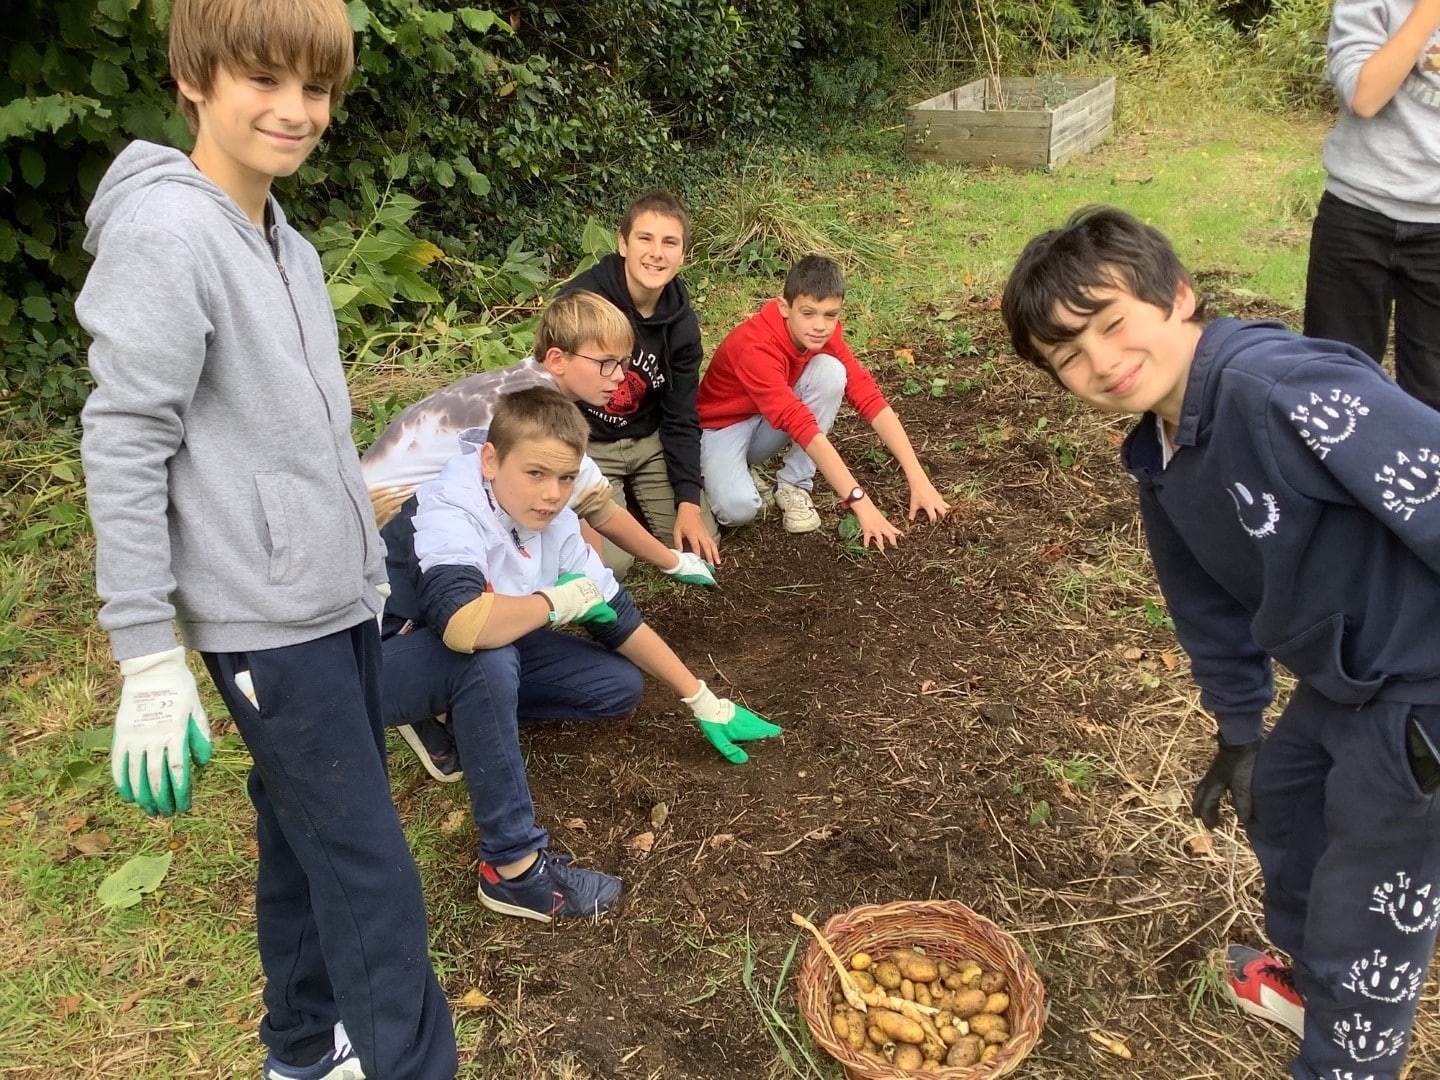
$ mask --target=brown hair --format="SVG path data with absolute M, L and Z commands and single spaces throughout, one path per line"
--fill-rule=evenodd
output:
M 588 425 L 578 408 L 553 387 L 535 386 L 503 395 L 496 402 L 486 438 L 487 442 L 495 447 L 497 458 L 503 460 L 520 442 L 530 439 L 548 438 L 557 440 L 580 455 L 584 455 L 588 441 Z
M 627 316 L 608 300 L 598 294 L 584 290 L 577 290 L 559 296 L 545 309 L 536 328 L 533 358 L 541 362 L 552 347 L 573 355 L 586 346 L 612 347 L 622 356 L 629 356 L 634 345 L 634 330 Z
M 643 194 L 632 201 L 622 218 L 619 229 L 620 235 L 628 240 L 637 218 L 646 213 L 655 213 L 678 220 L 682 230 L 682 246 L 688 247 L 690 228 L 690 218 L 684 204 L 679 197 L 666 190 L 656 189 Z
M 190 84 L 209 96 L 217 69 L 223 66 L 231 74 L 247 73 L 252 69 L 284 70 L 330 84 L 331 107 L 338 103 L 354 66 L 353 32 L 343 0 L 174 0 L 169 31 L 169 61 L 172 77 Z M 177 91 L 178 105 L 192 132 L 199 129 L 196 105 Z

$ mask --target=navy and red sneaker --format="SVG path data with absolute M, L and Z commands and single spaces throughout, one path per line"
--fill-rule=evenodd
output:
M 557 918 L 581 918 L 597 916 L 608 910 L 621 894 L 622 884 L 619 879 L 601 872 L 572 867 L 569 855 L 554 855 L 542 850 L 533 866 L 521 878 L 510 880 L 502 878 L 489 863 L 481 861 L 478 897 L 483 906 L 493 911 L 548 923 Z
M 448 724 L 427 718 L 410 724 L 398 725 L 396 729 L 406 743 L 414 752 L 421 765 L 431 777 L 442 783 L 451 783 L 463 780 L 463 772 L 456 743 Z
M 1227 952 L 1230 971 L 1226 986 L 1227 995 L 1241 1010 L 1254 1017 L 1286 1027 L 1298 1037 L 1304 1036 L 1304 1004 L 1295 987 L 1293 970 L 1290 966 L 1281 964 L 1268 954 L 1240 945 L 1229 945 Z

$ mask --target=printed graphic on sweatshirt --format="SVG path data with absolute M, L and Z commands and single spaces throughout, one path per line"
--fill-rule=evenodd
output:
M 1376 1080 L 1374 1073 L 1366 1073 L 1362 1074 L 1355 1071 L 1336 1067 L 1332 1069 L 1329 1075 L 1329 1080 Z
M 1426 447 L 1410 451 L 1396 451 L 1393 462 L 1380 466 L 1374 477 L 1386 509 L 1409 520 L 1418 509 L 1440 495 L 1440 455 Z
M 1239 520 L 1246 533 L 1254 539 L 1275 535 L 1281 514 L 1274 494 L 1261 492 L 1258 500 L 1243 483 L 1236 481 L 1226 489 L 1235 504 Z
M 588 406 L 583 406 L 583 411 L 607 423 L 618 425 L 627 422 L 638 410 L 646 394 L 652 389 L 659 390 L 666 386 L 668 380 L 658 356 L 652 352 L 641 353 L 637 351 L 622 383 L 614 392 L 603 410 Z
M 1333 1041 L 1347 1052 L 1353 1061 L 1363 1063 L 1394 1055 L 1402 1049 L 1405 1041 L 1405 1032 L 1396 1033 L 1391 1027 L 1376 1031 L 1373 1022 L 1357 1012 L 1352 1019 L 1338 1021 L 1333 1028 Z
M 1436 30 L 1426 48 L 1421 54 L 1415 67 L 1407 76 L 1402 86 L 1403 91 L 1424 105 L 1434 108 L 1440 108 L 1440 30 Z
M 1398 871 L 1393 879 L 1376 885 L 1372 890 L 1372 901 L 1368 910 L 1388 916 L 1399 931 L 1412 934 L 1430 930 L 1440 924 L 1440 895 L 1431 883 L 1417 885 L 1405 871 Z
M 1422 969 L 1408 960 L 1391 966 L 1389 958 L 1379 950 L 1374 950 L 1372 956 L 1355 961 L 1341 985 L 1346 989 L 1375 1001 L 1397 1003 L 1412 1000 L 1418 995 L 1422 984 Z
M 1369 416 L 1369 409 L 1361 400 L 1359 395 L 1334 388 L 1324 393 L 1310 393 L 1306 401 L 1298 404 L 1289 412 L 1289 417 L 1308 447 L 1323 460 L 1334 446 L 1346 440 L 1356 429 L 1360 417 Z

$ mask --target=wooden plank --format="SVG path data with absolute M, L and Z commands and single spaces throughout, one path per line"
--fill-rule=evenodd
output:
M 930 111 L 915 116 L 916 121 L 927 124 L 938 129 L 958 126 L 980 128 L 1033 130 L 1049 132 L 1052 125 L 1052 113 L 1044 110 L 1006 110 L 981 112 L 975 111 L 952 112 Z

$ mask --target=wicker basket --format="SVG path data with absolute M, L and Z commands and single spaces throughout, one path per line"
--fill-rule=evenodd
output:
M 1044 1019 L 1044 987 L 1024 951 L 1013 937 L 985 918 L 956 901 L 905 901 L 882 905 L 865 905 L 830 918 L 823 928 L 823 934 L 842 958 L 864 951 L 880 957 L 898 948 L 919 945 L 931 959 L 955 962 L 971 958 L 988 970 L 1003 970 L 1009 982 L 1011 1036 L 999 1053 L 986 1063 L 969 1067 L 943 1067 L 938 1070 L 905 1070 L 859 1055 L 836 1037 L 829 1022 L 839 978 L 830 961 L 812 939 L 798 975 L 798 1004 L 816 1042 L 840 1062 L 849 1080 L 984 1080 L 1010 1074 L 1038 1042 Z

